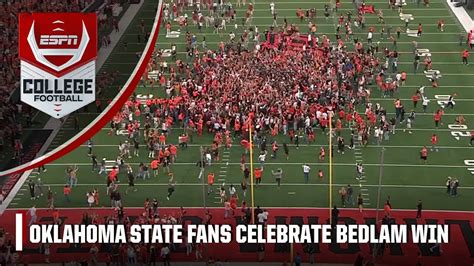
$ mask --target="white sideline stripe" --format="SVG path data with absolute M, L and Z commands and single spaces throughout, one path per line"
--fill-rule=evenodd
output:
M 315 210 L 328 210 L 328 208 L 316 207 L 265 207 L 265 209 L 290 209 L 299 210 L 297 209 L 306 210 L 310 209 Z M 456 210 L 443 210 L 427 209 L 422 210 L 424 213 L 429 212 L 437 212 L 450 213 L 448 212 L 457 213 L 465 213 L 472 214 L 472 211 Z M 211 209 L 220 210 L 224 209 L 224 207 L 183 207 L 186 209 L 200 209 L 207 210 Z M 81 210 L 92 210 L 88 207 L 63 207 L 55 209 L 62 210 L 60 209 L 66 210 L 70 209 Z M 392 211 L 404 211 L 415 212 L 418 210 L 412 209 L 392 209 Z M 143 207 L 125 207 L 126 211 L 131 209 L 134 210 L 143 210 Z M 15 211 L 28 210 L 28 208 L 10 208 L 7 210 Z M 340 208 L 341 211 L 348 210 L 354 210 L 358 211 L 358 208 Z M 103 209 L 110 210 L 110 207 L 98 207 L 92 209 L 98 210 Z M 180 207 L 160 207 L 160 209 L 177 209 Z M 35 208 L 38 210 L 49 210 L 49 208 Z M 368 210 L 375 211 L 375 208 L 370 208 L 364 210 Z
M 455 2 L 451 2 L 450 0 L 446 0 L 446 2 L 449 7 L 462 26 L 465 31 L 468 32 L 473 29 L 474 25 L 474 23 L 470 16 L 465 9 L 466 8 L 457 8 L 454 6 Z
M 392 188 L 415 188 L 436 189 L 446 189 L 446 186 L 437 186 L 409 185 L 385 184 L 381 187 Z M 330 186 L 326 183 L 320 184 L 322 183 L 281 183 L 281 186 Z M 168 183 L 139 183 L 134 186 L 168 186 Z M 207 184 L 197 183 L 177 183 L 177 186 L 207 186 Z M 91 184 L 82 184 L 80 183 L 75 186 L 97 186 L 101 185 L 106 186 L 106 185 L 101 183 Z M 269 186 L 278 186 L 274 183 L 261 183 L 258 185 Z M 44 184 L 53 187 L 60 187 L 64 186 L 64 184 Z M 473 186 L 463 186 L 459 189 L 466 189 L 470 190 L 474 188 Z M 363 186 L 370 187 L 378 187 L 378 185 L 372 184 L 366 184 Z M 346 183 L 342 184 L 331 184 L 334 186 L 345 186 L 348 184 Z M 353 186 L 358 185 L 356 184 L 352 184 Z
M 416 167 L 439 168 L 465 168 L 465 165 L 441 165 L 419 164 L 389 164 L 385 163 L 384 166 L 389 167 Z M 286 162 L 276 163 L 266 162 L 265 165 L 302 165 L 302 163 L 296 163 Z M 352 163 L 333 163 L 333 165 L 340 166 L 350 166 L 354 167 L 356 165 Z M 49 166 L 68 166 L 72 163 L 54 163 L 52 164 L 46 164 Z M 380 164 L 376 163 L 364 163 L 364 166 L 380 166 Z M 174 165 L 195 165 L 195 163 L 174 163 Z M 328 163 L 308 163 L 308 165 L 328 165 Z M 77 163 L 74 165 L 84 166 L 91 165 L 90 163 Z M 228 165 L 240 165 L 240 163 L 233 163 L 229 162 Z M 139 163 L 127 163 L 133 165 L 139 165 Z M 226 163 L 212 163 L 215 164 L 228 164 Z M 226 172 L 225 170 L 220 172 Z

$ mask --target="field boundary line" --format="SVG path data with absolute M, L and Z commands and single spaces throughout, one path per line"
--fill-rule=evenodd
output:
M 441 186 L 434 185 L 430 186 L 418 185 L 407 185 L 399 184 L 401 185 L 391 184 L 385 184 L 381 187 L 392 188 L 412 188 L 435 189 L 446 189 L 446 186 L 439 185 Z M 329 186 L 329 183 L 281 183 L 281 186 Z M 168 186 L 168 183 L 136 183 L 135 186 Z M 207 186 L 207 184 L 197 183 L 177 183 L 176 186 Z M 87 184 L 83 184 L 79 183 L 74 186 L 107 186 L 103 183 Z M 46 183 L 43 185 L 54 187 L 63 187 L 66 183 L 56 183 L 50 184 Z M 261 183 L 258 185 L 267 186 L 277 186 L 277 183 Z M 461 189 L 473 190 L 474 186 L 462 186 Z M 369 187 L 378 187 L 378 184 L 364 184 L 364 186 Z M 348 184 L 342 183 L 340 184 L 333 184 L 333 186 L 344 186 Z
M 390 164 L 384 163 L 384 167 L 416 167 L 439 168 L 468 168 L 464 165 L 441 165 L 431 164 L 433 165 L 427 164 Z M 68 163 L 58 163 L 46 164 L 46 166 L 68 166 L 72 165 L 85 166 L 90 166 L 92 163 L 77 163 L 72 162 Z M 265 164 L 270 165 L 301 165 L 301 163 L 285 162 L 274 163 L 270 162 L 265 162 Z M 354 163 L 333 163 L 333 165 L 338 166 L 354 166 Z M 177 162 L 172 165 L 194 165 L 197 164 L 192 162 L 186 163 L 181 163 Z M 366 163 L 365 166 L 380 166 L 380 163 Z M 328 163 L 308 163 L 308 165 L 328 165 Z M 234 162 L 233 163 L 229 163 L 229 165 L 240 165 L 240 163 Z M 127 163 L 133 165 L 139 165 L 138 161 L 137 163 Z M 215 163 L 212 165 L 220 165 L 224 163 Z
M 420 148 L 424 145 L 368 145 L 363 148 L 383 148 L 381 147 L 388 148 Z M 439 148 L 446 149 L 474 149 L 474 147 L 470 146 L 438 146 Z M 301 147 L 324 147 L 329 145 L 321 144 L 302 144 L 298 146 Z M 95 144 L 94 147 L 116 147 L 119 145 L 111 144 Z M 188 147 L 198 147 L 203 146 L 203 144 L 188 144 Z M 147 147 L 147 145 L 145 144 L 141 144 L 140 147 Z M 296 146 L 293 144 L 288 144 L 288 146 L 292 147 Z M 82 145 L 79 147 L 87 147 L 87 145 Z M 348 145 L 344 146 L 348 148 Z

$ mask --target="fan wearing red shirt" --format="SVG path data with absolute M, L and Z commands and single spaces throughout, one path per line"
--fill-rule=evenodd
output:
M 328 120 L 324 118 L 321 118 L 320 121 L 320 126 L 323 132 L 325 132 L 326 128 L 328 125 Z
M 440 121 L 441 121 L 442 114 L 441 114 L 440 110 L 437 110 L 435 114 L 434 115 L 434 120 L 436 129 L 438 129 Z
M 425 145 L 424 147 L 423 145 L 423 147 L 420 152 L 420 159 L 421 159 L 423 164 L 426 164 L 427 162 L 428 150 Z
M 257 185 L 261 183 L 262 175 L 263 170 L 261 168 L 257 168 L 254 170 L 255 180 L 256 178 L 256 183 Z
M 431 142 L 432 148 L 431 146 L 431 151 L 435 151 L 438 152 L 439 150 L 437 146 L 438 140 L 438 138 L 436 134 L 433 134 L 431 138 Z
M 324 147 L 321 147 L 320 150 L 319 155 L 319 159 L 320 161 L 324 161 L 325 159 L 325 151 Z
M 463 64 L 467 65 L 469 64 L 468 62 L 469 52 L 466 48 L 462 53 L 462 60 Z
M 341 109 L 338 114 L 339 115 L 339 119 L 342 121 L 345 117 L 345 113 L 343 109 Z
M 207 177 L 208 187 L 208 195 L 213 192 L 213 189 L 212 189 L 214 182 L 215 177 L 214 173 L 210 172 Z
M 350 126 L 352 125 L 353 115 L 351 113 L 347 113 L 346 118 L 346 123 Z
M 176 161 L 177 157 L 177 147 L 175 145 L 171 144 L 169 145 L 169 149 L 171 157 L 171 163 L 174 163 Z
M 111 171 L 110 171 L 108 175 L 107 186 L 110 186 L 110 184 L 115 182 L 117 181 L 117 177 L 118 173 L 117 168 L 114 166 Z
M 417 105 L 418 102 L 420 98 L 418 94 L 418 93 L 414 94 L 412 97 L 413 105 L 413 109 L 416 109 Z

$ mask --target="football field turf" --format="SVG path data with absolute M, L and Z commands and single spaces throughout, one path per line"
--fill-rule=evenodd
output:
M 460 47 L 459 34 L 465 34 L 456 19 L 442 0 L 431 1 L 429 8 L 418 7 L 410 2 L 404 8 L 404 13 L 412 13 L 415 19 L 409 25 L 409 29 L 416 29 L 419 22 L 423 24 L 424 31 L 421 38 L 408 37 L 404 32 L 396 44 L 399 55 L 399 71 L 406 71 L 408 75 L 406 85 L 401 86 L 395 97 L 401 99 L 408 114 L 412 108 L 411 97 L 420 86 L 426 86 L 425 93 L 431 100 L 426 113 L 422 113 L 420 101 L 416 110 L 417 115 L 412 134 L 403 131 L 405 124 L 397 125 L 397 132 L 378 146 L 371 139 L 367 147 L 356 146 L 355 150 L 346 149 L 345 154 L 333 153 L 333 203 L 339 206 L 338 189 L 349 184 L 354 187 L 354 199 L 360 192 L 363 196 L 365 208 L 376 208 L 377 204 L 382 147 L 385 147 L 381 183 L 381 206 L 389 195 L 393 209 L 415 209 L 418 200 L 422 200 L 425 209 L 436 210 L 474 210 L 474 180 L 464 160 L 474 160 L 474 148 L 469 146 L 469 131 L 473 130 L 474 73 L 472 65 L 461 65 L 461 52 L 466 46 L 464 42 Z M 316 142 L 309 145 L 301 140 L 299 150 L 291 144 L 289 160 L 285 158 L 281 144 L 289 141 L 288 137 L 280 135 L 276 139 L 281 146 L 276 159 L 268 157 L 264 167 L 263 183 L 255 187 L 255 204 L 267 207 L 329 207 L 328 155 L 324 161 L 318 161 L 319 148 L 323 146 L 328 150 L 328 136 L 318 128 L 316 132 Z M 200 158 L 199 146 L 210 146 L 213 136 L 206 134 L 200 138 L 196 136 L 187 149 L 179 150 L 177 162 L 171 167 L 177 182 L 176 192 L 168 202 L 167 197 L 168 179 L 161 169 L 159 175 L 146 180 L 135 180 L 138 191 L 123 195 L 128 183 L 124 173 L 119 174 L 124 206 L 141 207 L 145 198 L 157 198 L 162 206 L 172 206 L 196 207 L 200 206 L 221 207 L 219 195 L 204 193 L 203 180 L 198 178 L 200 170 L 195 164 Z M 91 164 L 85 145 L 47 166 L 48 172 L 39 174 L 33 173 L 31 177 L 41 177 L 44 183 L 56 193 L 55 207 L 86 207 L 86 193 L 98 187 L 100 194 L 100 206 L 110 206 L 105 192 L 106 184 L 105 177 L 91 171 Z M 307 9 L 314 7 L 317 11 L 317 35 L 326 34 L 334 41 L 335 24 L 339 15 L 354 10 L 351 1 L 344 1 L 338 12 L 326 20 L 323 15 L 324 1 L 275 1 L 279 25 L 285 16 L 289 23 L 297 23 L 303 33 L 307 28 L 307 22 L 300 23 L 295 14 L 297 8 Z M 242 176 L 239 167 L 242 150 L 239 139 L 234 139 L 233 145 L 228 151 L 220 148 L 221 160 L 206 169 L 205 177 L 210 170 L 216 173 L 216 183 L 234 184 L 242 201 L 240 186 Z M 441 71 L 442 77 L 437 88 L 432 88 L 430 82 L 423 73 L 422 64 L 417 74 L 413 75 L 413 41 L 418 41 L 418 48 L 430 49 L 434 69 Z M 227 41 L 229 32 L 234 31 L 238 37 L 243 31 L 241 19 L 245 11 L 243 7 L 237 9 L 237 30 L 232 22 L 222 36 L 214 33 L 211 27 L 200 32 L 190 22 L 189 31 L 197 35 L 199 49 L 204 35 L 209 48 L 215 49 L 220 41 Z M 95 155 L 100 159 L 114 160 L 118 152 L 118 143 L 125 140 L 126 136 L 110 136 L 106 127 L 93 138 Z M 136 61 L 126 61 L 135 53 L 136 35 L 133 30 L 126 33 L 127 49 L 119 45 L 114 51 L 114 58 L 106 67 L 133 68 Z M 366 43 L 367 29 L 371 26 L 375 27 L 374 41 L 380 41 L 379 58 L 384 61 L 382 51 L 385 46 L 394 49 L 390 40 L 380 38 L 380 27 L 376 14 L 366 16 L 366 29 L 360 30 L 353 26 L 354 36 Z M 268 1 L 256 0 L 253 22 L 263 33 L 272 23 Z M 386 27 L 390 25 L 392 36 L 398 27 L 405 28 L 396 10 L 389 10 L 386 1 L 367 1 L 378 9 L 383 8 Z M 62 188 L 66 181 L 65 168 L 74 165 L 79 167 L 78 177 L 79 183 L 73 190 L 70 203 L 65 202 L 62 195 Z M 172 42 L 177 45 L 180 59 L 187 61 L 185 54 L 185 28 L 177 39 L 165 38 L 166 34 L 163 23 L 157 45 L 161 49 L 170 49 Z M 446 109 L 440 129 L 434 127 L 433 113 L 441 108 L 435 97 L 442 98 L 453 93 L 457 93 L 455 109 Z M 434 132 L 439 137 L 439 152 L 430 152 L 427 165 L 423 165 L 418 158 L 421 146 L 430 144 L 430 137 Z M 371 103 L 380 103 L 389 113 L 388 118 L 394 116 L 393 98 L 383 98 L 379 89 L 372 85 Z M 14 208 L 29 207 L 33 204 L 25 183 L 10 206 Z M 445 182 L 448 175 L 460 179 L 459 196 L 453 198 L 446 194 Z M 135 173 L 140 162 L 149 163 L 148 152 L 143 142 L 139 157 L 124 160 L 133 165 Z M 143 95 L 150 94 L 164 96 L 163 88 L 138 87 L 135 93 Z M 284 171 L 282 187 L 278 190 L 270 171 L 279 167 Z M 355 162 L 362 162 L 365 167 L 365 178 L 361 181 L 355 179 Z M 308 163 L 312 169 L 309 184 L 304 184 L 302 167 L 303 163 Z M 184 132 L 175 124 L 167 141 L 177 143 L 179 133 Z M 465 126 L 453 126 L 455 118 L 462 113 L 466 121 Z M 444 18 L 446 24 L 444 32 L 437 31 L 437 20 Z M 36 207 L 46 207 L 46 197 L 36 200 Z M 350 132 L 347 128 L 342 132 L 347 144 Z M 317 176 L 318 169 L 323 170 L 324 176 L 321 181 Z M 357 110 L 364 113 L 364 105 L 358 105 Z M 250 202 L 250 187 L 247 192 L 246 202 Z M 253 159 L 257 168 L 257 151 Z M 155 10 L 143 10 L 151 15 Z M 172 30 L 177 30 L 178 26 L 174 22 Z M 346 41 L 347 46 L 352 47 L 352 41 Z

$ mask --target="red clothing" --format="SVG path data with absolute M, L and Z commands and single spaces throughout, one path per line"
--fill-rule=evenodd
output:
M 262 170 L 259 168 L 258 168 L 254 170 L 254 174 L 256 179 L 261 179 L 262 175 Z
M 425 148 L 424 147 L 421 151 L 421 156 L 426 157 L 427 157 L 428 153 L 428 150 Z
M 214 174 L 213 173 L 209 173 L 207 179 L 208 177 L 208 184 L 211 185 L 214 183 Z

